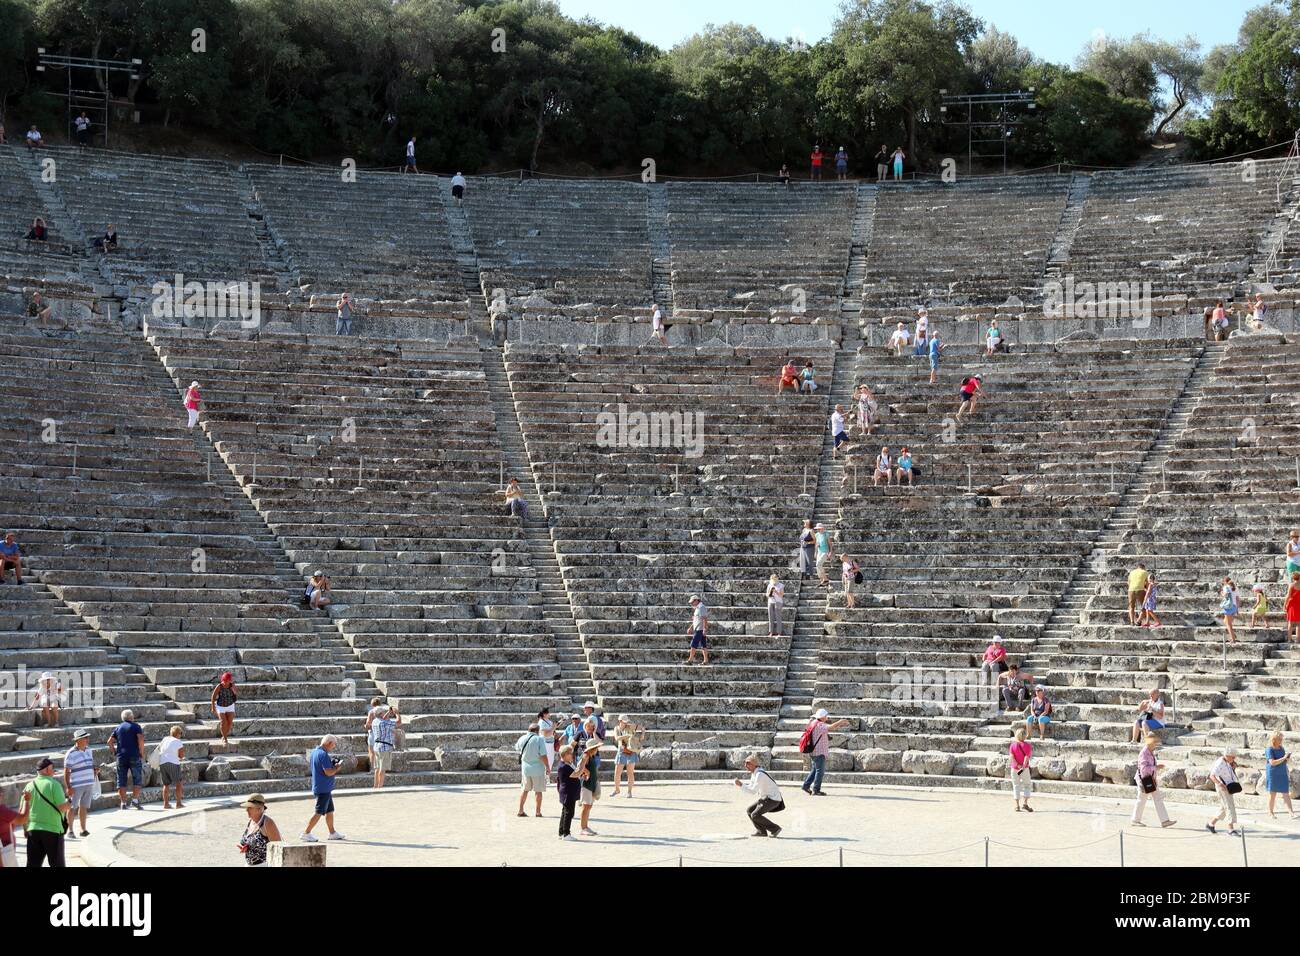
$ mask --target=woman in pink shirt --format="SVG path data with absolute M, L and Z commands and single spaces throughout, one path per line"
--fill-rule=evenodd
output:
M 1000 673 L 1008 668 L 1005 662 L 1006 653 L 1001 636 L 995 636 L 992 643 L 987 647 L 983 655 L 981 667 L 982 675 L 989 684 L 996 684 Z
M 183 403 L 188 413 L 188 428 L 192 430 L 198 422 L 201 399 L 198 381 L 193 381 L 184 396 Z
M 1015 739 L 1009 746 L 1010 765 L 1009 770 L 1012 786 L 1016 812 L 1021 811 L 1023 802 L 1023 810 L 1033 812 L 1029 804 L 1029 798 L 1032 791 L 1030 761 L 1033 751 L 1032 744 L 1027 741 L 1027 731 L 1024 725 L 1016 728 Z

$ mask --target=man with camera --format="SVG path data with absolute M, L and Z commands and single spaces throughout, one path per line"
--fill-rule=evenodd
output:
M 345 840 L 344 835 L 334 829 L 334 805 L 332 797 L 335 776 L 338 772 L 342 761 L 331 754 L 337 746 L 337 738 L 333 735 L 325 735 L 318 746 L 309 754 L 309 765 L 312 778 L 312 792 L 315 798 L 315 811 L 300 838 L 304 842 L 318 842 L 311 831 L 323 815 L 329 832 L 328 840 Z

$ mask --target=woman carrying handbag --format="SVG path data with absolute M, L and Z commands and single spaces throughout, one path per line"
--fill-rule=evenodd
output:
M 1131 823 L 1134 827 L 1143 827 L 1142 818 L 1148 797 L 1154 805 L 1161 826 L 1165 828 L 1171 827 L 1177 822 L 1169 819 L 1158 787 L 1157 774 L 1164 766 L 1156 762 L 1155 751 L 1161 743 L 1160 739 L 1156 734 L 1150 733 L 1145 736 L 1145 742 L 1138 758 L 1138 768 L 1135 776 L 1138 792 Z

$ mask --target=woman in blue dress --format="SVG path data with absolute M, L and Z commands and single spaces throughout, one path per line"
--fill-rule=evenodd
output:
M 1271 817 L 1276 818 L 1274 810 L 1277 795 L 1282 794 L 1284 803 L 1292 818 L 1297 818 L 1291 800 L 1288 768 L 1289 764 L 1289 756 L 1283 747 L 1283 735 L 1281 731 L 1274 731 L 1270 737 L 1270 744 L 1266 751 L 1266 786 L 1268 794 L 1268 811 Z

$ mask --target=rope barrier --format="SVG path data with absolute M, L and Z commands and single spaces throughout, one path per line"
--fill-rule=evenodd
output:
M 976 846 L 982 845 L 986 842 L 982 839 L 968 844 L 938 850 L 915 853 L 884 853 L 877 851 L 870 851 L 848 848 L 845 852 L 868 856 L 891 858 L 927 857 L 957 852 Z
M 680 860 L 712 864 L 745 865 L 770 865 L 776 863 L 788 863 L 801 861 L 831 854 L 838 854 L 839 850 L 831 849 L 800 856 L 785 858 L 778 860 L 714 860 L 685 856 L 681 856 Z
M 1062 847 L 1033 847 L 1004 843 L 990 838 L 989 842 L 993 845 L 1015 850 L 1035 852 L 1064 852 L 1098 845 L 1115 839 L 1118 834 L 1110 834 L 1097 840 L 1086 843 Z

